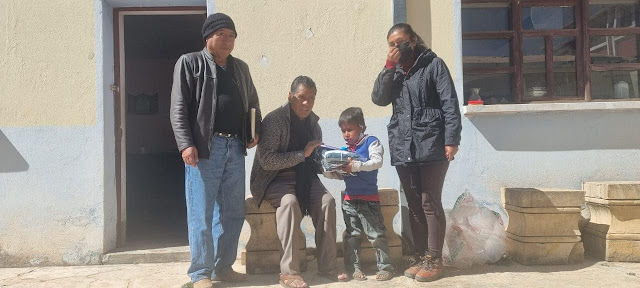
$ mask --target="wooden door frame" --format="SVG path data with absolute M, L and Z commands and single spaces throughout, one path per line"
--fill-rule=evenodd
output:
M 116 247 L 123 247 L 126 241 L 126 225 L 127 221 L 126 212 L 126 101 L 123 94 L 126 90 L 125 73 L 124 40 L 124 16 L 133 15 L 188 15 L 207 14 L 207 6 L 173 6 L 171 7 L 139 7 L 117 8 L 113 8 L 114 58 L 114 115 L 115 123 L 114 127 L 115 139 L 115 169 L 117 212 L 117 222 L 116 226 L 117 238 Z

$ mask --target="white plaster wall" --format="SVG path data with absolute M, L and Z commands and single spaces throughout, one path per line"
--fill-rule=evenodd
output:
M 95 126 L 86 127 L 62 127 L 0 128 L 8 140 L 16 149 L 28 166 L 26 171 L 0 173 L 0 243 L 0 267 L 30 265 L 65 264 L 71 265 L 86 264 L 98 264 L 103 250 L 103 231 L 105 223 L 103 208 L 104 179 L 102 140 Z
M 109 187 L 110 181 L 106 179 L 104 158 L 112 155 L 104 149 L 105 128 L 103 124 L 104 114 L 102 93 L 98 92 L 103 84 L 98 67 L 103 59 L 96 57 L 95 38 L 100 34 L 94 21 L 94 4 L 53 1 L 46 5 L 36 5 L 30 1 L 3 1 L 2 14 L 10 13 L 12 21 L 4 23 L 7 48 L 2 50 L 4 56 L 3 71 L 13 71 L 10 77 L 3 77 L 2 105 L 3 114 L 0 129 L 3 135 L 0 154 L 10 153 L 19 163 L 4 163 L 0 173 L 0 260 L 0 266 L 63 264 L 98 264 L 105 247 L 104 227 L 110 223 L 104 216 L 105 187 Z M 37 21 L 54 22 L 59 26 L 43 25 Z M 47 5 L 52 5 L 65 11 L 59 14 Z M 47 21 L 48 15 L 57 15 L 56 21 Z M 79 17 L 64 17 L 65 13 L 71 13 Z M 34 30 L 33 27 L 45 27 L 45 30 Z M 73 43 L 61 39 L 74 39 Z M 62 57 L 47 57 L 54 54 Z M 31 83 L 23 83 L 25 78 Z M 35 97 L 33 102 L 28 97 Z
M 205 6 L 207 1 L 110 1 L 106 0 L 82 1 L 79 5 L 66 1 L 51 1 L 46 5 L 36 5 L 31 1 L 1 1 L 0 15 L 7 16 L 0 26 L 0 36 L 8 41 L 0 41 L 1 74 L 0 98 L 0 190 L 0 266 L 61 265 L 99 264 L 102 254 L 116 248 L 116 204 L 114 155 L 115 151 L 113 94 L 109 87 L 113 84 L 113 8 L 124 6 Z M 43 80 L 32 85 L 23 85 L 24 79 L 36 79 L 41 76 Z M 53 13 L 49 6 L 65 9 L 64 13 Z M 49 22 L 46 17 L 33 17 L 37 15 L 58 15 Z M 17 77 L 28 71 L 37 73 L 27 77 Z M 38 96 L 36 101 L 26 101 L 25 95 L 31 97 Z M 46 51 L 63 57 L 47 57 Z M 37 22 L 58 23 L 54 25 L 42 25 Z M 61 17 L 66 12 L 74 16 Z M 37 52 L 40 57 L 31 57 Z

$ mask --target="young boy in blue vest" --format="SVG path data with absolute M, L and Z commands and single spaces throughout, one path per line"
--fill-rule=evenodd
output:
M 385 234 L 386 230 L 380 206 L 380 197 L 378 193 L 377 179 L 378 169 L 382 167 L 383 161 L 383 147 L 376 137 L 364 134 L 366 127 L 362 109 L 357 107 L 351 107 L 342 112 L 339 119 L 339 126 L 350 151 L 357 153 L 361 159 L 357 160 L 350 159 L 349 163 L 342 167 L 342 170 L 354 176 L 342 176 L 334 172 L 324 174 L 327 178 L 344 179 L 346 186 L 342 203 L 342 208 L 346 229 L 346 234 L 343 240 L 344 248 L 344 263 L 346 272 L 355 280 L 367 280 L 366 275 L 361 271 L 359 255 L 361 239 L 361 235 L 364 233 L 375 249 L 378 272 L 375 280 L 384 281 L 393 278 L 393 270 L 389 257 L 388 241 Z

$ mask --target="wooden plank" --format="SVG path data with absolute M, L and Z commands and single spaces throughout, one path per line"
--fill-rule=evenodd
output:
M 514 72 L 515 71 L 514 67 L 494 67 L 490 68 L 488 67 L 486 68 L 468 68 L 464 69 L 464 74 L 474 74 L 478 75 L 491 74 L 510 74 Z
M 590 11 L 588 10 L 584 10 L 583 3 L 589 1 L 581 1 L 576 7 L 574 11 L 575 12 L 576 26 L 579 32 L 576 37 L 576 53 L 575 57 L 576 65 L 576 92 L 578 96 L 584 98 L 585 97 L 584 92 L 585 73 L 586 59 L 584 56 L 584 47 L 589 45 L 583 41 L 590 38 L 584 37 L 583 32 L 587 29 L 585 20 L 583 16 L 583 11 Z
M 544 6 L 575 6 L 577 2 L 577 0 L 520 0 L 520 5 L 523 7 Z
M 498 2 L 505 3 L 509 3 L 512 1 L 510 0 L 462 0 L 461 3 L 464 4 L 484 3 L 494 3 Z
M 553 73 L 553 36 L 545 36 L 545 62 L 546 82 L 547 92 L 546 96 L 552 98 L 556 95 L 554 89 L 555 89 Z
M 494 64 L 499 63 L 509 65 L 510 61 L 510 57 L 508 56 L 463 56 L 463 64 Z
M 521 16 L 522 18 L 520 2 L 516 2 L 512 4 L 511 14 L 512 16 L 512 28 L 515 32 L 512 41 L 512 56 L 515 72 L 512 81 L 512 91 L 514 103 L 521 103 L 524 96 L 524 87 L 523 64 L 522 31 Z
M 588 27 L 589 19 L 589 1 L 583 1 L 581 7 L 583 12 L 581 17 L 583 25 L 582 36 L 583 44 L 582 48 L 583 58 L 584 59 L 582 63 L 584 66 L 584 96 L 586 101 L 591 101 L 591 71 L 590 44 L 590 30 Z
M 577 35 L 578 31 L 578 29 L 556 29 L 552 30 L 525 30 L 521 33 L 527 37 L 535 37 L 556 36 L 573 36 Z
M 626 28 L 589 28 L 590 35 L 605 36 L 616 36 L 627 35 L 640 34 L 640 27 L 630 27 Z
M 129 7 L 115 8 L 114 11 L 122 12 L 127 11 L 169 11 L 173 12 L 188 11 L 201 11 L 206 13 L 206 7 L 204 6 L 167 6 L 165 7 Z
M 488 32 L 469 32 L 463 33 L 463 38 L 464 40 L 469 39 L 509 39 L 513 38 L 515 32 L 511 31 L 490 31 Z
M 126 237 L 126 227 L 124 227 L 121 214 L 122 208 L 122 188 L 122 172 L 121 167 L 122 153 L 121 148 L 122 144 L 121 119 L 121 102 L 122 100 L 120 86 L 120 35 L 119 37 L 120 23 L 119 18 L 120 14 L 119 9 L 113 9 L 113 26 L 114 48 L 114 85 L 117 91 L 113 91 L 114 95 L 114 118 L 115 122 L 114 126 L 115 146 L 115 179 L 117 212 L 116 227 L 116 246 L 120 247 L 124 246 Z
M 619 99 L 611 98 L 609 99 L 593 99 L 592 102 L 619 102 L 636 101 L 640 101 L 640 98 L 633 98 Z
M 631 71 L 640 70 L 640 63 L 617 63 L 615 64 L 591 64 L 591 71 L 600 71 L 598 72 L 607 71 Z
M 559 98 L 539 97 L 527 97 L 527 98 L 523 100 L 522 104 L 539 103 L 560 103 L 575 102 L 577 103 L 582 102 L 586 102 L 585 100 L 576 96 L 576 97 L 572 98 L 566 97 Z

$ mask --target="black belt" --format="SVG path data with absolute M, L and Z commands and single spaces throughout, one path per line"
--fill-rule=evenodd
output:
M 238 134 L 229 133 L 221 132 L 214 132 L 214 136 L 219 136 L 227 138 L 234 138 L 238 137 Z

